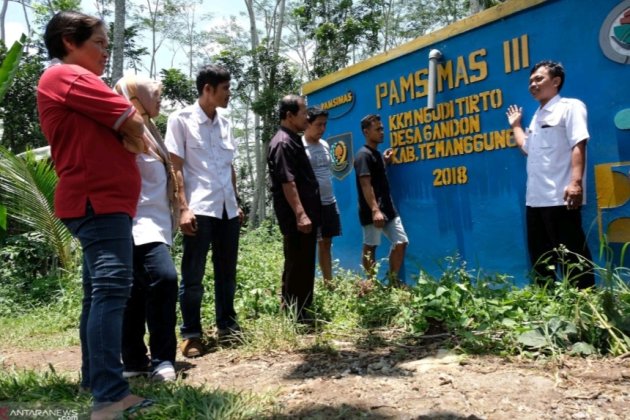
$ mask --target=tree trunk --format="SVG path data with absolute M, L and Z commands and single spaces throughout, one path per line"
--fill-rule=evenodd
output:
M 478 0 L 470 0 L 470 14 L 472 15 L 477 13 L 483 10 L 483 8 L 481 2 Z
M 0 40 L 2 40 L 6 45 L 5 30 L 5 21 L 8 5 L 9 0 L 4 0 L 0 12 Z M 11 47 L 9 46 L 7 45 L 7 47 Z
M 27 28 L 27 36 L 30 38 L 32 34 L 29 18 L 26 5 L 24 0 L 21 1 L 24 16 L 24 20 L 26 24 Z
M 261 207 L 264 209 L 264 205 L 266 194 L 266 185 L 264 181 L 264 174 L 266 171 L 266 165 L 261 167 L 261 153 L 262 153 L 260 129 L 260 119 L 259 115 L 255 114 L 254 119 L 254 146 L 255 164 L 256 182 L 254 186 L 250 216 L 250 224 L 251 228 L 256 228 L 264 218 L 264 211 Z M 255 52 L 259 45 L 259 41 L 256 24 L 256 19 L 254 9 L 253 0 L 244 0 L 247 8 L 250 24 L 250 31 L 251 47 L 254 58 Z M 256 102 L 259 97 L 259 82 L 255 81 L 253 91 L 253 101 Z M 261 171 L 263 175 L 261 183 Z
M 112 60 L 112 67 L 111 82 L 113 86 L 119 79 L 123 77 L 124 65 L 124 41 L 125 19 L 126 9 L 125 0 L 115 0 L 115 11 L 113 33 Z

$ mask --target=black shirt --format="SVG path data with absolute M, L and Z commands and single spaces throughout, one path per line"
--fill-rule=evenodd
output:
M 387 176 L 385 163 L 381 153 L 377 150 L 365 145 L 360 148 L 355 157 L 354 164 L 359 202 L 359 218 L 362 226 L 373 224 L 372 211 L 364 197 L 360 183 L 360 177 L 369 175 L 376 200 L 379 208 L 386 218 L 387 221 L 394 219 L 398 214 L 394 206 L 390 192 L 390 188 Z
M 271 189 L 275 211 L 281 231 L 285 235 L 297 232 L 297 223 L 295 214 L 287 201 L 281 185 L 288 182 L 295 182 L 298 194 L 303 207 L 312 224 L 314 229 L 320 224 L 321 210 L 321 204 L 319 192 L 319 186 L 304 147 L 300 136 L 281 126 L 270 142 L 267 158 L 267 162 L 271 181 Z

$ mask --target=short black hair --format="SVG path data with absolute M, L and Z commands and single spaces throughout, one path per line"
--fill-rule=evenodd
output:
M 310 123 L 314 122 L 318 117 L 322 116 L 327 118 L 329 114 L 330 113 L 326 110 L 322 109 L 318 107 L 309 107 L 307 110 L 307 121 Z
M 51 19 L 46 26 L 44 36 L 44 42 L 50 59 L 56 58 L 63 59 L 68 53 L 64 45 L 64 38 L 79 47 L 81 46 L 92 36 L 94 29 L 100 26 L 105 26 L 105 22 L 99 18 L 74 11 L 63 11 L 55 14 Z
M 279 117 L 281 121 L 286 119 L 289 112 L 293 114 L 297 114 L 300 108 L 300 101 L 304 102 L 304 98 L 302 96 L 291 94 L 283 97 L 279 102 L 278 107 L 278 111 Z
M 565 77 L 565 72 L 563 67 L 561 63 L 548 60 L 544 60 L 535 64 L 530 73 L 531 76 L 538 68 L 543 67 L 547 68 L 549 73 L 552 78 L 559 77 L 560 81 L 558 88 L 558 92 L 560 91 L 563 85 Z
M 369 114 L 367 115 L 361 119 L 361 129 L 362 131 L 370 127 L 374 122 L 381 121 L 381 119 L 380 115 L 376 114 Z
M 221 66 L 212 64 L 204 66 L 200 69 L 196 79 L 196 86 L 199 96 L 201 96 L 203 92 L 204 86 L 207 84 L 215 88 L 221 83 L 231 80 L 231 76 L 228 70 Z

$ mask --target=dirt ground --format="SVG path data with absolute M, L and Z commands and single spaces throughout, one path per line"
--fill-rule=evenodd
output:
M 334 342 L 335 350 L 247 355 L 237 349 L 218 349 L 200 358 L 178 360 L 177 369 L 184 381 L 191 384 L 205 384 L 228 391 L 242 391 L 273 394 L 280 403 L 282 418 L 327 419 L 331 418 L 462 419 L 630 419 L 630 355 L 604 359 L 562 358 L 542 361 L 514 358 L 460 356 L 443 348 L 440 343 L 409 345 L 384 345 L 367 350 L 361 349 L 350 343 Z M 80 364 L 80 348 L 73 347 L 46 351 L 0 350 L 0 365 L 5 369 L 13 367 L 47 369 L 50 363 L 57 372 L 77 372 Z

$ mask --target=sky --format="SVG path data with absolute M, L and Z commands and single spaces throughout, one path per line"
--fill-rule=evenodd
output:
M 232 16 L 239 16 L 239 13 L 247 11 L 244 0 L 204 0 L 200 9 L 204 13 L 209 12 L 213 14 L 214 18 L 210 25 L 214 22 L 220 22 Z M 20 38 L 21 34 L 27 32 L 26 25 L 21 4 L 9 1 L 5 23 L 6 46 L 10 47 L 14 42 Z M 96 9 L 94 0 L 82 0 L 82 11 L 86 13 L 95 13 Z M 170 59 L 165 61 L 169 61 L 169 63 L 160 63 L 161 59 L 158 59 L 158 68 L 163 67 L 170 67 Z M 31 16 L 30 19 L 31 25 L 33 20 Z

